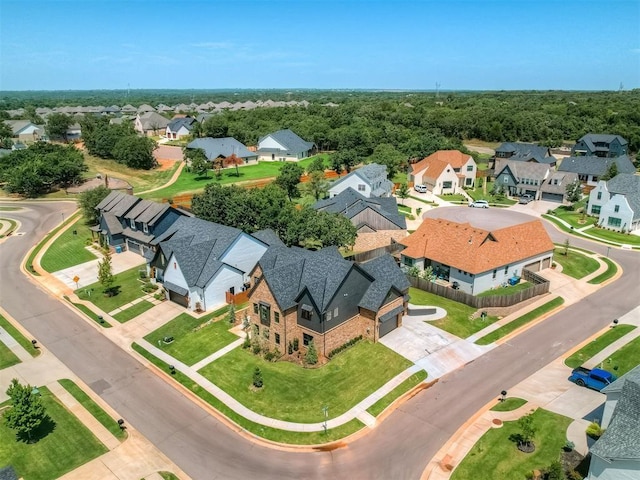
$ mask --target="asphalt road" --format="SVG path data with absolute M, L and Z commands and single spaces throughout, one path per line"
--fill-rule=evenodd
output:
M 0 304 L 44 345 L 88 384 L 132 425 L 142 433 L 194 479 L 324 479 L 418 479 L 429 461 L 447 440 L 467 419 L 504 389 L 508 389 L 580 342 L 637 306 L 640 281 L 640 257 L 637 252 L 611 249 L 611 257 L 623 265 L 625 272 L 620 280 L 600 290 L 583 301 L 565 309 L 467 366 L 443 378 L 433 387 L 420 393 L 404 404 L 373 431 L 345 447 L 329 452 L 288 452 L 265 447 L 238 435 L 142 366 L 138 361 L 109 341 L 97 330 L 49 295 L 19 271 L 19 264 L 28 249 L 60 221 L 62 212 L 68 215 L 72 208 L 68 204 L 50 203 L 28 204 L 29 211 L 2 213 L 23 221 L 24 236 L 15 236 L 0 244 Z M 605 254 L 607 248 L 581 239 L 572 239 L 572 245 L 584 247 Z M 507 210 L 489 209 L 497 217 L 514 213 Z M 567 236 L 552 229 L 554 241 L 563 241 Z M 479 210 L 447 208 L 451 215 L 458 215 L 455 210 Z

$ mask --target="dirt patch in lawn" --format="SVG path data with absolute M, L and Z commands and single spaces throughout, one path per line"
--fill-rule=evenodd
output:
M 170 159 L 158 158 L 157 160 L 159 164 L 159 168 L 158 166 L 156 170 L 159 171 L 163 171 L 170 170 L 174 165 L 177 160 Z

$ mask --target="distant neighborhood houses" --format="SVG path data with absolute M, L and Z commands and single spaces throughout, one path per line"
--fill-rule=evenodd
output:
M 592 156 L 612 158 L 622 156 L 627 154 L 628 141 L 619 135 L 599 134 L 589 133 L 579 139 L 573 147 L 571 151 L 571 156 Z
M 139 133 L 148 136 L 156 136 L 164 134 L 169 122 L 167 118 L 153 111 L 138 114 L 134 121 L 134 129 Z
M 4 122 L 11 128 L 14 139 L 21 142 L 34 142 L 46 138 L 45 127 L 43 126 L 34 124 L 28 120 L 5 120 Z
M 197 120 L 194 118 L 186 116 L 186 117 L 175 118 L 169 122 L 166 128 L 165 134 L 166 138 L 175 140 L 183 138 L 191 135 Z
M 500 161 L 507 160 L 522 162 L 530 162 L 550 165 L 552 167 L 556 165 L 557 159 L 551 153 L 549 148 L 535 144 L 515 142 L 505 142 L 495 149 L 495 155 L 489 167 L 497 171 L 501 170 L 502 166 Z
M 628 173 L 622 173 L 607 181 L 600 180 L 595 188 L 590 192 L 587 207 L 587 214 L 598 217 L 597 224 L 602 227 L 617 231 L 627 232 L 640 229 L 640 176 Z
M 393 190 L 393 183 L 387 177 L 387 170 L 386 166 L 373 163 L 366 165 L 351 172 L 347 175 L 332 183 L 329 188 L 329 197 L 333 198 L 349 188 L 351 188 L 365 197 L 390 197 Z

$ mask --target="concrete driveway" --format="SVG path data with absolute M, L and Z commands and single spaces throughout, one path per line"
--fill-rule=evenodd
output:
M 87 262 L 55 272 L 51 274 L 61 281 L 71 289 L 75 290 L 97 282 L 98 264 L 101 260 L 101 257 Z M 137 266 L 143 266 L 145 262 L 144 258 L 137 254 L 129 251 L 125 251 L 118 254 L 116 253 L 112 254 L 112 269 L 114 275 Z M 73 279 L 77 276 L 79 279 L 77 286 Z M 95 250 L 91 249 L 92 253 L 99 255 Z

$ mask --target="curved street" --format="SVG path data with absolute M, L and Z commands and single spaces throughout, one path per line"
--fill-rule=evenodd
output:
M 419 479 L 429 461 L 458 428 L 487 403 L 568 350 L 637 306 L 640 281 L 640 257 L 637 252 L 611 248 L 609 255 L 625 269 L 622 277 L 581 301 L 564 309 L 466 366 L 443 378 L 402 405 L 373 430 L 344 446 L 332 451 L 298 452 L 270 448 L 241 435 L 160 378 L 130 355 L 106 339 L 97 326 L 90 325 L 20 271 L 20 263 L 29 249 L 60 222 L 62 213 L 66 218 L 75 208 L 75 204 L 58 202 L 11 203 L 24 206 L 25 210 L 4 212 L 4 216 L 20 219 L 22 235 L 11 236 L 0 245 L 0 304 L 7 311 L 119 413 L 194 479 L 239 479 L 254 478 Z M 474 215 L 494 214 L 495 220 L 507 214 L 526 214 L 495 209 L 484 212 L 462 208 L 446 208 L 451 216 L 468 210 Z M 608 247 L 573 237 L 570 244 L 606 255 Z M 555 242 L 563 242 L 568 236 L 545 222 Z

